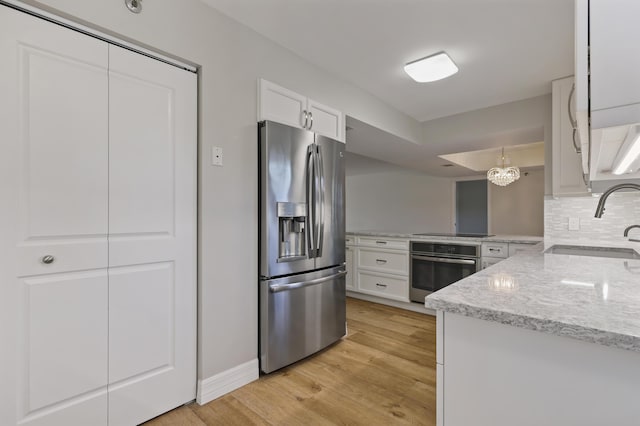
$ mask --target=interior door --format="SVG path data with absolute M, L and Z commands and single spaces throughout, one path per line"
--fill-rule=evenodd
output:
M 345 195 L 344 191 L 345 181 L 345 167 L 344 158 L 345 144 L 316 134 L 316 142 L 319 148 L 323 173 L 321 186 L 324 186 L 322 239 L 320 254 L 316 259 L 316 268 L 319 269 L 343 264 L 345 260 Z
M 115 46 L 109 46 L 109 357 L 109 423 L 115 425 L 129 425 L 141 422 L 195 398 L 196 386 L 196 137 L 197 82 L 194 74 Z
M 108 44 L 0 5 L 0 156 L 0 425 L 107 425 L 107 354 L 108 298 L 107 263 L 108 103 Z
M 487 179 L 482 180 L 466 181 L 460 181 L 456 182 L 456 232 L 461 233 L 473 233 L 486 234 L 488 231 L 488 222 Z

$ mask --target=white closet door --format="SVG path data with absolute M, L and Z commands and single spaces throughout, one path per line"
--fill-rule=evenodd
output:
M 108 302 L 107 263 L 108 101 L 108 44 L 0 5 L 0 226 L 0 425 L 105 425 L 107 412 L 107 350 Z M 46 265 L 41 259 L 52 255 L 52 262 Z
M 195 398 L 196 382 L 196 146 L 197 79 L 194 74 L 114 46 L 110 46 L 109 89 L 109 398 L 109 424 L 114 425 L 132 425 L 158 415 Z

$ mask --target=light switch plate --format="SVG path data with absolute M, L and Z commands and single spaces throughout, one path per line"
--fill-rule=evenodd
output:
M 569 217 L 568 224 L 568 229 L 571 231 L 576 231 L 580 229 L 580 219 L 577 217 Z
M 212 164 L 216 166 L 223 166 L 223 149 L 220 147 L 213 146 L 212 149 Z

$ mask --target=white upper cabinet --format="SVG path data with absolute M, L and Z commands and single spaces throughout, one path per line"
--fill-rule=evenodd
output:
M 576 124 L 582 145 L 583 159 L 583 168 L 591 181 L 640 179 L 640 160 L 631 155 L 635 152 L 634 144 L 640 132 L 640 78 L 637 73 L 640 66 L 640 57 L 637 53 L 637 18 L 640 14 L 640 3 L 636 0 L 576 0 L 576 31 L 575 35 L 576 49 Z
M 344 116 L 342 112 L 268 81 L 260 79 L 258 83 L 258 121 L 269 120 L 312 131 L 325 136 L 344 142 L 345 138 L 345 131 Z
M 573 95 L 572 106 L 574 113 L 572 126 L 577 130 L 576 139 L 579 143 L 581 147 L 582 159 L 582 167 L 584 175 L 589 173 L 589 144 L 590 140 L 589 127 L 589 57 L 589 38 L 588 0 L 576 0 L 575 7 L 575 36 L 574 38 L 575 90 Z
M 640 2 L 636 0 L 590 0 L 590 71 L 591 82 L 590 95 L 592 128 L 610 127 L 640 122 L 640 77 L 637 72 L 640 67 L 640 55 L 638 55 L 638 19 L 640 15 Z
M 570 77 L 552 81 L 552 187 L 554 196 L 565 195 L 580 195 L 588 193 L 582 169 L 581 154 L 582 147 L 578 139 L 578 130 L 574 127 L 575 121 L 573 114 L 572 102 L 575 98 L 574 77 Z

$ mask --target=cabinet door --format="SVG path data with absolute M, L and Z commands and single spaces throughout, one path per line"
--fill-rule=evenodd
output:
M 0 297 L 0 425 L 107 425 L 107 269 L 108 83 L 107 69 L 108 47 L 106 43 L 0 5 L 0 133 Z
M 640 67 L 640 56 L 633 53 L 638 51 L 637 23 L 640 12 L 640 2 L 633 0 L 591 0 L 590 5 L 590 67 L 591 75 L 590 102 L 592 113 L 601 110 L 615 107 L 628 106 L 640 103 L 640 79 L 637 71 Z M 626 123 L 591 123 L 595 127 L 618 125 Z M 640 117 L 636 116 L 634 121 L 628 123 L 640 121 Z
M 577 152 L 578 142 L 577 134 L 574 142 L 574 129 L 569 116 L 569 103 L 574 82 L 573 76 L 560 80 L 552 81 L 552 181 L 553 195 L 580 195 L 588 193 L 586 184 L 583 179 L 581 157 Z
M 482 243 L 481 250 L 481 254 L 483 258 L 485 257 L 508 258 L 508 243 L 494 242 L 492 243 L 486 242 Z
M 340 111 L 319 103 L 309 98 L 307 106 L 307 111 L 310 113 L 308 129 L 325 136 L 344 142 L 345 127 L 344 122 L 343 115 Z
M 196 239 L 196 75 L 153 59 L 142 56 L 115 46 L 109 46 L 109 386 L 109 423 L 115 425 L 138 424 L 195 398 L 196 368 Z
M 346 278 L 346 290 L 355 290 L 356 288 L 354 284 L 354 247 L 347 246 L 345 251 L 346 263 L 346 269 L 347 273 Z
M 502 258 L 482 257 L 481 265 L 482 269 L 485 269 L 500 262 L 501 261 L 505 259 L 503 258 Z
M 409 302 L 409 283 L 407 278 L 403 277 L 358 270 L 358 287 L 360 292 L 386 298 L 405 302 Z
M 307 108 L 307 98 L 299 94 L 270 82 L 262 79 L 258 81 L 258 121 L 269 120 L 300 128 L 305 128 L 309 122 L 306 112 Z M 324 122 L 323 118 L 320 122 Z

